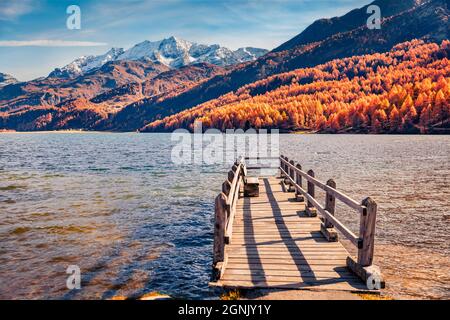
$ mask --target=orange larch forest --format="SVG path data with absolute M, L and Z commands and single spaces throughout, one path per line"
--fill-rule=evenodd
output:
M 420 133 L 448 131 L 450 112 L 450 41 L 446 40 L 439 44 L 414 40 L 396 46 L 388 53 L 359 56 L 335 60 L 313 68 L 306 68 L 276 75 L 245 86 L 238 90 L 179 113 L 151 123 L 145 127 L 142 131 L 170 131 L 177 128 L 187 128 L 192 130 L 194 121 L 201 121 L 204 128 L 216 128 L 223 130 L 230 128 L 278 128 L 286 131 L 301 130 L 310 130 L 322 132 Z

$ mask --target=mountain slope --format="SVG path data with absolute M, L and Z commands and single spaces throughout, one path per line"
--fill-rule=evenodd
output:
M 396 0 L 377 0 L 361 8 L 353 10 L 341 17 L 336 17 L 329 19 L 321 19 L 315 22 L 308 27 L 301 33 L 292 39 L 286 42 L 273 50 L 273 52 L 276 52 L 293 49 L 295 47 L 306 44 L 321 41 L 336 34 L 350 31 L 366 24 L 368 18 L 367 9 L 370 5 L 376 5 L 380 7 L 382 15 L 382 17 L 389 17 L 400 13 L 410 9 L 425 1 L 426 0 L 404 0 L 400 1 Z
M 220 129 L 253 127 L 258 128 L 278 128 L 284 130 L 319 130 L 329 132 L 370 132 L 415 133 L 431 131 L 438 132 L 438 127 L 447 128 L 450 120 L 450 41 L 444 40 L 441 45 L 415 40 L 394 47 L 393 51 L 383 54 L 373 54 L 336 60 L 313 68 L 300 69 L 267 78 L 241 88 L 235 93 L 231 93 L 193 108 L 149 124 L 141 131 L 171 131 L 178 128 L 187 128 L 192 130 L 195 121 L 201 121 L 204 128 L 216 128 Z
M 83 56 L 75 60 L 61 69 L 57 68 L 57 69 L 50 73 L 49 77 L 56 77 L 69 78 L 78 76 L 86 73 L 94 69 L 99 68 L 108 62 L 117 60 L 119 56 L 120 56 L 124 53 L 123 49 L 119 48 L 113 48 L 104 54 L 99 56 Z
M 175 97 L 163 100 L 159 99 L 148 99 L 140 104 L 134 104 L 126 107 L 117 115 L 117 119 L 136 119 L 132 114 L 140 115 L 139 122 L 126 124 L 128 128 L 138 129 L 144 122 L 150 122 L 195 106 L 207 101 L 236 90 L 245 85 L 265 78 L 272 75 L 306 67 L 311 67 L 338 58 L 388 51 L 397 44 L 417 38 L 438 42 L 449 38 L 450 28 L 449 18 L 450 16 L 447 1 L 441 0 L 433 0 L 383 20 L 382 30 L 370 30 L 365 26 L 343 33 L 339 33 L 320 42 L 296 47 L 290 50 L 279 52 L 272 52 L 253 62 L 239 65 L 224 75 L 217 76 Z M 111 128 L 123 127 L 123 123 L 113 123 Z
M 142 83 L 140 87 L 142 94 L 145 98 L 138 100 L 126 107 L 130 110 L 142 110 L 138 107 L 150 100 L 163 100 L 181 93 L 188 90 L 214 76 L 226 73 L 224 68 L 210 64 L 202 63 L 200 64 L 190 65 L 175 69 L 162 73 L 155 77 Z M 131 131 L 136 130 L 136 124 L 140 122 L 141 126 L 146 125 L 145 121 L 141 123 L 144 116 L 135 112 L 130 113 L 126 112 L 119 112 L 112 115 L 106 120 L 98 124 L 94 129 L 99 130 L 108 130 Z
M 131 83 L 141 82 L 154 77 L 162 72 L 169 70 L 166 66 L 148 61 L 118 61 L 106 63 L 100 68 L 91 71 L 82 76 L 66 79 L 50 77 L 11 85 L 0 90 L 0 111 L 7 112 L 16 111 L 26 108 L 32 107 L 58 105 L 68 101 L 81 98 L 90 99 L 97 95 L 109 90 Z
M 42 130 L 83 129 L 90 130 L 97 129 L 100 125 L 106 130 L 110 120 L 124 105 L 141 100 L 147 95 L 156 95 L 161 97 L 175 95 L 210 77 L 224 72 L 223 68 L 208 64 L 191 65 L 174 70 L 166 66 L 149 61 L 145 63 L 141 61 L 117 61 L 108 63 L 100 68 L 74 80 L 66 82 L 54 92 L 47 90 L 44 95 L 46 99 L 55 99 L 54 104 L 42 103 L 43 97 L 39 99 L 37 104 L 32 106 L 0 107 L 0 129 L 27 130 Z M 57 103 L 55 94 L 60 93 L 65 90 L 73 90 L 77 94 L 76 98 L 66 100 Z M 56 81 L 54 78 L 46 81 Z M 99 95 L 94 92 L 101 92 Z

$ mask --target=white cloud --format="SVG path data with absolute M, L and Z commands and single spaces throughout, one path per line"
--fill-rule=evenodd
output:
M 2 1 L 0 3 L 0 21 L 4 21 L 13 20 L 16 18 L 31 12 L 38 6 L 38 2 L 34 0 L 25 0 L 17 1 L 19 0 L 11 1 Z
M 42 47 L 88 47 L 101 46 L 105 46 L 108 44 L 101 42 L 79 41 L 54 40 L 26 40 L 22 41 L 12 40 L 8 40 L 4 41 L 0 41 L 0 47 L 27 47 L 31 46 Z

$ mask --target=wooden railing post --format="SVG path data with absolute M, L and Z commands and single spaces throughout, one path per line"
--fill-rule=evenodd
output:
M 333 242 L 339 241 L 338 240 L 338 235 L 332 223 L 325 218 L 324 218 L 323 222 L 321 225 L 321 231 L 322 233 L 328 241 Z M 326 192 L 325 203 L 325 210 L 329 212 L 330 214 L 334 216 L 335 212 L 335 205 L 336 201 L 334 194 L 328 191 Z M 328 186 L 334 189 L 336 188 L 336 184 L 334 180 L 333 179 L 329 179 L 326 184 Z
M 285 156 L 284 159 L 286 162 L 283 162 L 283 169 L 286 173 L 286 174 L 288 173 L 286 161 L 287 163 L 289 159 L 287 159 L 289 158 Z
M 334 215 L 335 213 L 335 197 L 332 193 L 328 192 L 326 192 L 326 197 L 325 210 L 327 210 L 330 214 Z M 336 183 L 333 179 L 329 179 L 326 184 L 328 186 L 334 189 L 336 188 Z M 328 221 L 325 218 L 325 224 L 326 228 L 333 228 L 333 224 Z
M 232 184 L 235 174 L 236 173 L 232 170 L 231 169 L 228 173 L 228 177 L 227 175 L 228 180 L 230 183 L 231 184 Z
M 300 174 L 296 172 L 295 177 L 296 184 L 303 188 L 302 183 L 302 178 L 301 174 Z M 302 202 L 304 202 L 304 198 L 302 194 L 297 190 L 296 191 L 296 197 L 297 201 Z M 297 169 L 302 170 L 302 166 L 298 163 L 297 162 L 296 167 Z
M 311 217 L 316 217 L 317 215 L 317 211 L 313 204 L 313 203 L 308 200 L 307 203 L 306 210 L 306 214 Z M 309 181 L 307 183 L 307 192 L 310 196 L 314 198 L 315 196 L 315 184 Z M 313 170 L 310 170 L 306 173 L 310 176 L 314 178 L 315 176 L 315 174 Z
M 215 212 L 214 235 L 213 264 L 215 269 L 217 269 L 218 263 L 223 262 L 225 257 L 225 232 L 227 217 L 226 202 L 226 198 L 225 194 L 221 193 L 215 198 Z
M 286 158 L 282 155 L 280 157 L 280 164 L 281 170 L 282 168 L 285 172 L 286 170 L 286 168 L 283 160 Z M 282 178 L 284 177 L 284 173 L 282 172 L 281 171 L 280 177 Z
M 295 171 L 291 166 L 292 166 L 295 166 L 295 162 L 292 160 L 289 161 L 290 166 L 288 166 L 288 169 L 289 177 L 295 181 Z M 295 190 L 295 188 L 292 182 L 289 179 L 289 184 L 288 192 L 294 192 Z
M 364 267 L 372 265 L 373 260 L 374 248 L 375 226 L 376 221 L 377 205 L 375 201 L 369 197 L 362 201 L 362 206 L 366 206 L 365 214 L 361 214 L 360 223 L 360 238 L 362 241 L 362 248 L 359 248 L 358 253 L 358 264 Z
M 358 256 L 357 261 L 352 257 L 347 257 L 347 266 L 366 283 L 369 289 L 380 289 L 385 288 L 385 282 L 380 271 L 379 267 L 373 264 L 375 230 L 377 207 L 377 205 L 375 201 L 369 197 L 363 200 L 361 205 L 365 207 L 365 211 L 361 214 L 360 223 L 360 244 L 358 250 Z
M 231 189 L 231 185 L 229 181 L 227 179 L 222 185 L 222 191 L 228 198 L 230 190 Z

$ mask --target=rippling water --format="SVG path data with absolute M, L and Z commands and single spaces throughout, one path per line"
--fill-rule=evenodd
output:
M 215 295 L 206 287 L 210 275 L 212 240 L 213 200 L 221 186 L 228 168 L 221 166 L 175 166 L 170 162 L 171 142 L 168 134 L 52 133 L 32 133 L 28 134 L 0 134 L 0 298 L 105 299 L 120 295 L 132 297 L 156 290 L 179 298 L 205 298 Z M 300 161 L 305 169 L 313 168 L 320 180 L 335 178 L 338 187 L 359 201 L 365 196 L 373 196 L 379 204 L 377 231 L 376 261 L 382 268 L 388 283 L 387 293 L 400 298 L 449 298 L 450 284 L 450 137 L 441 136 L 281 135 L 281 150 L 288 156 Z M 82 290 L 69 292 L 66 287 L 66 267 L 74 264 L 80 266 L 82 274 Z M 338 207 L 337 216 L 357 232 L 359 218 L 344 207 Z

